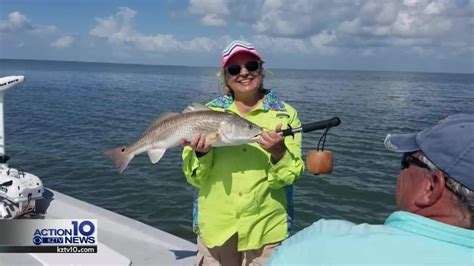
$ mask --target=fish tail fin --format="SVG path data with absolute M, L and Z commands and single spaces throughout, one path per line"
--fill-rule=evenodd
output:
M 128 150 L 126 146 L 122 146 L 117 148 L 106 151 L 105 154 L 107 156 L 114 161 L 115 165 L 118 170 L 119 174 L 122 174 L 127 167 L 130 161 L 134 158 L 133 154 L 128 152 Z

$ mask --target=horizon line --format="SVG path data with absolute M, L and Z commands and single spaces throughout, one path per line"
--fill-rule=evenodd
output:
M 157 64 L 135 63 L 113 62 L 89 61 L 65 60 L 39 59 L 10 58 L 0 58 L 0 60 L 5 60 L 28 61 L 35 61 L 58 62 L 76 63 L 99 64 L 104 64 L 127 65 L 144 66 L 157 67 L 170 67 L 209 68 L 214 68 L 219 69 L 219 66 L 209 66 L 187 65 L 175 65 Z M 309 69 L 301 68 L 284 68 L 279 67 L 275 68 L 270 69 L 285 70 L 310 71 L 330 71 L 353 72 L 373 72 L 404 73 L 411 73 L 434 74 L 451 74 L 470 75 L 474 75 L 474 72 L 439 72 L 421 71 L 399 70 L 385 70 L 363 69 L 327 69 L 319 68 L 321 69 L 313 68 L 307 68 Z

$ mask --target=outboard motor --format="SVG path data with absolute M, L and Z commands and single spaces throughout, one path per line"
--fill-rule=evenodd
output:
M 17 85 L 21 84 L 24 80 L 24 76 L 10 76 L 0 78 L 0 219 L 9 219 L 18 218 L 28 213 L 32 212 L 35 208 L 35 200 L 41 199 L 44 190 L 42 182 L 37 176 L 9 167 L 7 163 L 9 159 L 5 152 L 5 147 L 4 112 L 4 97 L 7 90 Z

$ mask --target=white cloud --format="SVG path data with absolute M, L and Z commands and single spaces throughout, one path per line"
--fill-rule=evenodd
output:
M 184 41 L 182 42 L 182 46 L 185 50 L 194 51 L 200 51 L 211 52 L 216 46 L 216 42 L 208 38 L 201 37 L 197 37 L 189 41 Z
M 339 32 L 344 33 L 354 34 L 359 32 L 361 27 L 359 18 L 356 18 L 352 20 L 346 20 L 341 22 L 337 28 L 338 33 Z
M 13 29 L 32 28 L 32 27 L 28 19 L 23 15 L 17 11 L 13 11 L 15 12 L 10 13 L 8 17 L 8 21 L 11 28 Z
M 14 34 L 22 33 L 45 34 L 52 34 L 57 32 L 57 27 L 53 25 L 40 25 L 32 24 L 30 20 L 24 15 L 17 11 L 13 11 L 8 16 L 8 20 L 4 21 L 0 21 L 0 33 L 16 33 Z
M 345 33 L 359 35 L 369 37 L 385 38 L 389 39 L 394 37 L 410 39 L 418 39 L 428 37 L 434 39 L 450 31 L 453 27 L 452 23 L 453 19 L 448 11 L 447 2 L 443 0 L 426 1 L 406 0 L 402 3 L 397 1 L 384 1 L 366 0 L 363 4 L 361 9 L 355 12 L 355 18 L 351 20 L 345 20 L 339 24 L 338 30 Z M 431 11 L 426 12 L 427 9 Z
M 70 47 L 73 43 L 74 42 L 74 38 L 70 36 L 65 36 L 59 38 L 50 44 L 51 47 L 58 48 L 66 48 Z
M 404 0 L 403 3 L 405 6 L 410 7 L 422 6 L 426 6 L 428 4 L 429 0 Z
M 271 40 L 283 41 L 293 47 L 305 47 L 304 51 L 312 50 L 322 52 L 324 47 L 326 52 L 343 47 L 357 49 L 361 48 L 410 46 L 425 47 L 442 47 L 444 42 L 456 41 L 466 44 L 465 51 L 470 51 L 469 47 L 474 45 L 472 36 L 474 1 L 432 0 L 360 0 L 356 1 L 338 0 L 329 1 L 325 0 L 268 0 L 264 1 L 224 0 L 191 0 L 188 9 L 191 14 L 196 16 L 206 25 L 231 27 L 229 21 L 237 21 L 244 24 L 254 31 L 248 35 L 266 36 Z M 372 49 L 371 54 L 386 50 Z M 331 36 L 330 42 L 323 44 Z
M 398 0 L 384 0 L 383 2 L 376 0 L 367 0 L 362 6 L 358 16 L 361 20 L 367 23 L 375 24 L 380 25 L 388 25 L 392 24 L 396 20 L 399 13 L 400 8 L 399 6 L 400 4 Z
M 27 28 L 32 28 L 27 18 L 23 15 L 17 11 L 13 11 L 15 12 L 11 12 L 8 16 L 8 20 L 6 21 L 0 21 L 0 32 L 12 32 L 16 30 L 19 30 Z
M 311 42 L 313 48 L 324 54 L 334 54 L 337 50 L 333 47 L 331 47 L 331 43 L 335 42 L 337 38 L 335 33 L 334 31 L 330 32 L 325 31 L 321 33 L 310 37 L 310 44 Z
M 308 53 L 309 49 L 308 44 L 304 40 L 282 37 L 271 37 L 264 35 L 257 35 L 250 41 L 255 44 L 260 51 L 266 51 L 274 53 L 290 53 L 288 54 L 294 53 L 298 54 L 299 53 Z
M 114 16 L 110 16 L 106 18 L 96 18 L 97 25 L 88 33 L 95 36 L 108 39 L 112 42 L 125 42 L 129 41 L 128 37 L 134 34 L 132 27 L 133 27 L 132 22 L 133 19 L 136 14 L 136 12 L 126 7 L 120 7 L 118 12 Z
M 328 33 L 327 31 L 323 32 L 310 38 L 312 44 L 317 47 L 324 46 L 325 46 L 336 40 L 336 35 L 334 31 Z
M 201 17 L 201 23 L 207 26 L 222 26 L 226 25 L 226 18 L 230 13 L 228 6 L 227 0 L 191 0 L 188 10 L 191 14 L 196 15 Z
M 429 15 L 437 15 L 445 11 L 447 7 L 448 3 L 448 2 L 442 0 L 440 1 L 435 1 L 431 2 L 425 7 L 424 12 Z
M 333 21 L 346 12 L 354 3 L 348 3 L 344 5 L 338 3 L 339 1 L 291 0 L 271 0 L 263 2 L 260 13 L 257 18 L 254 28 L 258 34 L 262 34 L 277 37 L 304 38 L 320 32 L 327 26 L 325 21 Z M 335 5 L 335 9 L 330 7 Z M 325 30 L 331 30 L 329 27 Z M 259 9 L 259 6 L 254 7 Z
M 193 51 L 210 51 L 216 48 L 216 41 L 205 37 L 199 37 L 184 41 L 180 41 L 170 34 L 166 34 L 146 35 L 138 31 L 134 27 L 134 19 L 137 13 L 136 11 L 127 7 L 120 7 L 116 14 L 105 18 L 96 18 L 96 26 L 88 32 L 92 35 L 106 40 L 111 44 L 118 47 L 137 49 L 142 51 L 157 52 L 182 51 L 182 50 Z
M 60 33 L 57 27 L 53 25 L 44 25 L 33 23 L 30 18 L 18 11 L 14 11 L 9 13 L 6 20 L 0 21 L 0 39 L 3 45 L 24 49 L 28 49 L 32 44 L 36 47 L 59 47 L 69 46 L 68 39 L 61 39 L 59 35 Z
M 226 24 L 225 20 L 214 14 L 207 14 L 209 15 L 205 15 L 202 19 L 202 23 L 205 25 L 210 26 L 222 26 L 226 25 Z
M 155 51 L 164 52 L 176 50 L 181 45 L 172 35 L 168 34 L 159 34 L 152 36 L 147 36 L 137 33 L 135 35 L 128 38 L 128 43 L 135 46 L 140 49 L 146 51 Z

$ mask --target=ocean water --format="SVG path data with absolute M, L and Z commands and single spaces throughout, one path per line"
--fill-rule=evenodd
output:
M 25 84 L 8 92 L 5 101 L 6 147 L 10 166 L 38 175 L 47 187 L 143 222 L 191 241 L 196 240 L 192 228 L 192 197 L 194 189 L 186 182 L 181 170 L 181 148 L 170 149 L 158 164 L 152 165 L 146 155 L 135 157 L 123 175 L 117 174 L 112 162 L 103 155 L 104 151 L 135 140 L 154 119 L 164 112 L 180 112 L 190 102 L 205 102 L 219 95 L 216 79 L 217 68 L 184 67 L 17 60 L 0 60 L 0 76 L 13 75 L 26 75 Z M 333 174 L 316 176 L 306 172 L 295 185 L 295 232 L 321 218 L 349 220 L 355 222 L 381 223 L 395 208 L 394 187 L 400 164 L 400 156 L 384 150 L 383 141 L 387 133 L 400 133 L 420 130 L 451 114 L 463 112 L 474 113 L 474 74 L 461 74 L 348 71 L 292 70 L 275 69 L 265 79 L 266 88 L 274 88 L 282 98 L 296 108 L 303 123 L 311 122 L 338 116 L 342 121 L 341 125 L 329 131 L 325 147 L 335 155 Z M 321 132 L 303 134 L 303 154 L 316 148 Z

